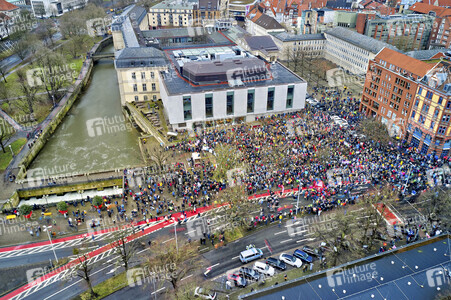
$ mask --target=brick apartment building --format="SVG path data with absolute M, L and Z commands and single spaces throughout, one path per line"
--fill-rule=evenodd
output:
M 411 113 L 412 106 L 419 82 L 434 65 L 413 58 L 388 48 L 384 48 L 373 60 L 370 60 L 360 106 L 360 111 L 371 117 L 373 117 L 387 125 L 390 135 L 405 138 L 407 121 Z
M 410 143 L 424 154 L 432 154 L 441 157 L 449 156 L 449 151 L 451 144 L 451 128 L 450 124 L 451 112 L 451 83 L 450 72 L 451 64 L 448 60 L 443 60 L 428 72 L 419 83 L 418 88 L 412 108 L 407 127 L 408 139 Z

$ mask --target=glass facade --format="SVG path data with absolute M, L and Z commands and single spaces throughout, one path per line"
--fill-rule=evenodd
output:
M 255 92 L 255 91 L 256 90 L 248 90 L 247 101 L 247 113 L 253 113 L 254 111 Z
M 227 96 L 226 109 L 227 115 L 233 115 L 234 113 L 234 92 L 227 92 Z
M 206 117 L 209 118 L 213 117 L 213 94 L 206 94 L 205 97 L 205 109 Z
M 184 120 L 191 120 L 192 118 L 192 112 L 191 101 L 191 97 L 189 96 L 184 96 L 183 99 L 183 104 L 184 116 Z

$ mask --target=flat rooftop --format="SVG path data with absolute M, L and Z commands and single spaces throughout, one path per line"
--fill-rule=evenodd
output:
M 449 295 L 450 281 L 444 274 L 444 268 L 451 269 L 450 249 L 450 241 L 449 236 L 445 235 L 430 240 L 426 240 L 403 247 L 408 249 L 397 248 L 398 251 L 393 251 L 377 254 L 369 258 L 361 260 L 354 269 L 355 277 L 350 273 L 343 275 L 330 268 L 327 273 L 318 273 L 290 281 L 281 283 L 276 287 L 272 287 L 241 296 L 240 299 L 259 299 L 263 300 L 288 299 L 369 299 L 373 300 L 396 299 L 435 299 L 438 294 Z M 369 266 L 368 271 L 376 274 L 369 276 L 370 279 L 374 276 L 372 280 L 367 280 L 367 272 L 363 266 Z
M 183 94 L 198 93 L 221 90 L 227 90 L 232 88 L 227 81 L 213 84 L 203 85 L 196 85 L 190 82 L 179 74 L 177 70 L 172 69 L 167 73 L 161 72 L 164 79 L 163 82 L 167 90 L 169 95 L 178 95 Z M 271 64 L 270 70 L 271 78 L 265 80 L 257 81 L 243 82 L 243 85 L 232 87 L 235 89 L 270 86 L 305 82 L 303 79 L 296 75 L 279 63 Z

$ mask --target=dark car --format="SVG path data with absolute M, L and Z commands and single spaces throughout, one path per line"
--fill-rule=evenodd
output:
M 286 266 L 285 262 L 282 261 L 276 258 L 269 257 L 266 261 L 266 265 L 267 264 L 281 270 L 286 270 Z
M 244 268 L 240 268 L 239 272 L 242 276 L 246 278 L 254 281 L 258 281 L 260 278 L 260 274 L 254 270 L 249 268 L 246 268 L 242 267 Z
M 227 278 L 229 280 L 234 282 L 235 286 L 242 287 L 246 287 L 247 283 L 246 279 L 238 274 L 229 274 Z
M 302 251 L 303 251 L 309 255 L 312 256 L 318 256 L 318 251 L 315 249 L 308 246 L 304 246 L 302 249 Z
M 298 258 L 307 263 L 311 263 L 313 262 L 313 258 L 303 251 L 298 249 L 294 251 L 293 256 L 297 257 Z

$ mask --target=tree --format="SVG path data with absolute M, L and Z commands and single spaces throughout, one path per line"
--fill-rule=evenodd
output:
M 26 57 L 29 51 L 29 47 L 30 45 L 27 39 L 24 38 L 15 44 L 13 52 L 22 60 Z
M 129 263 L 131 259 L 136 253 L 138 244 L 136 240 L 132 240 L 128 237 L 134 233 L 134 227 L 125 227 L 125 228 L 117 230 L 113 236 L 113 240 L 110 245 L 112 246 L 113 250 L 119 258 L 123 264 L 126 271 L 128 271 L 129 267 Z
M 14 103 L 21 109 L 26 113 L 31 114 L 35 113 L 34 112 L 33 105 L 36 101 L 36 94 L 38 89 L 38 85 L 37 84 L 29 85 L 27 75 L 23 68 L 18 70 L 17 71 L 16 73 L 18 77 L 18 82 L 23 95 L 25 96 L 25 100 L 26 100 L 25 106 L 23 106 L 21 101 L 15 101 Z
M 67 44 L 67 47 L 65 47 L 70 54 L 71 54 L 74 59 L 78 57 L 83 53 L 85 53 L 87 49 L 87 45 L 86 43 L 88 39 L 88 36 L 84 35 L 74 35 Z
M 164 151 L 164 149 L 160 146 L 152 145 L 154 146 L 150 146 L 145 149 L 145 156 L 146 160 L 149 165 L 155 165 L 158 169 L 160 174 L 163 170 L 163 166 L 167 163 L 169 156 L 169 152 Z
M 443 190 L 439 187 L 428 191 L 420 195 L 418 201 L 421 210 L 424 211 L 427 221 L 431 226 L 435 222 L 445 224 L 445 226 L 449 226 L 451 223 L 451 197 L 450 193 L 445 190 Z
M 258 204 L 248 200 L 244 185 L 237 185 L 233 187 L 229 187 L 223 191 L 222 197 L 223 201 L 221 202 L 228 202 L 229 206 L 226 216 L 228 218 L 227 223 L 237 222 L 239 225 L 244 226 L 249 225 L 248 217 L 251 212 L 257 210 Z
M 158 241 L 157 241 L 155 246 L 153 255 L 148 260 L 145 265 L 148 267 L 156 278 L 169 282 L 173 288 L 176 300 L 179 298 L 179 292 L 181 289 L 183 283 L 181 280 L 191 273 L 193 273 L 201 268 L 202 264 L 198 255 L 197 247 L 192 243 L 178 245 L 178 250 L 176 243 L 171 241 L 164 244 Z
M 60 211 L 66 211 L 68 210 L 68 206 L 66 202 L 65 201 L 61 201 L 57 203 L 57 209 Z
M 47 19 L 40 23 L 38 27 L 35 32 L 39 40 L 42 40 L 47 46 L 47 40 L 50 40 L 50 44 L 53 46 L 54 45 L 53 38 L 54 33 L 55 35 L 56 30 L 55 30 L 53 21 L 49 19 Z
M 217 180 L 226 180 L 227 171 L 239 167 L 242 161 L 242 157 L 241 152 L 237 151 L 233 146 L 226 144 L 221 144 L 215 148 L 214 153 L 217 166 L 214 172 L 214 176 L 213 177 Z
M 384 145 L 388 144 L 389 143 L 391 139 L 390 137 L 386 126 L 380 122 L 373 118 L 369 118 L 360 122 L 359 127 L 359 128 L 366 137 L 373 141 L 378 142 Z
M 55 107 L 56 101 L 60 92 L 59 90 L 68 83 L 71 83 L 73 78 L 75 74 L 75 70 L 70 67 L 66 62 L 64 56 L 58 53 L 53 53 L 49 48 L 42 47 L 39 52 L 39 56 L 36 58 L 35 65 L 39 70 L 35 74 L 40 80 L 47 93 L 49 99 Z
M 92 205 L 97 206 L 95 207 L 99 207 L 102 206 L 104 202 L 102 198 L 103 197 L 98 196 L 94 196 L 92 201 Z
M 26 204 L 19 206 L 19 212 L 21 216 L 25 216 L 30 214 L 32 210 L 32 206 Z
M 79 253 L 79 251 L 74 251 L 74 253 L 77 253 L 77 256 L 75 269 L 76 275 L 84 280 L 88 286 L 89 290 L 90 290 L 91 298 L 95 298 L 98 295 L 93 289 L 91 277 L 92 274 L 91 274 L 95 264 L 90 264 L 89 261 L 89 256 L 85 253 Z
M 6 154 L 5 145 L 13 134 L 14 134 L 14 131 L 12 127 L 2 118 L 0 118 L 0 145 L 4 154 L 5 152 Z

